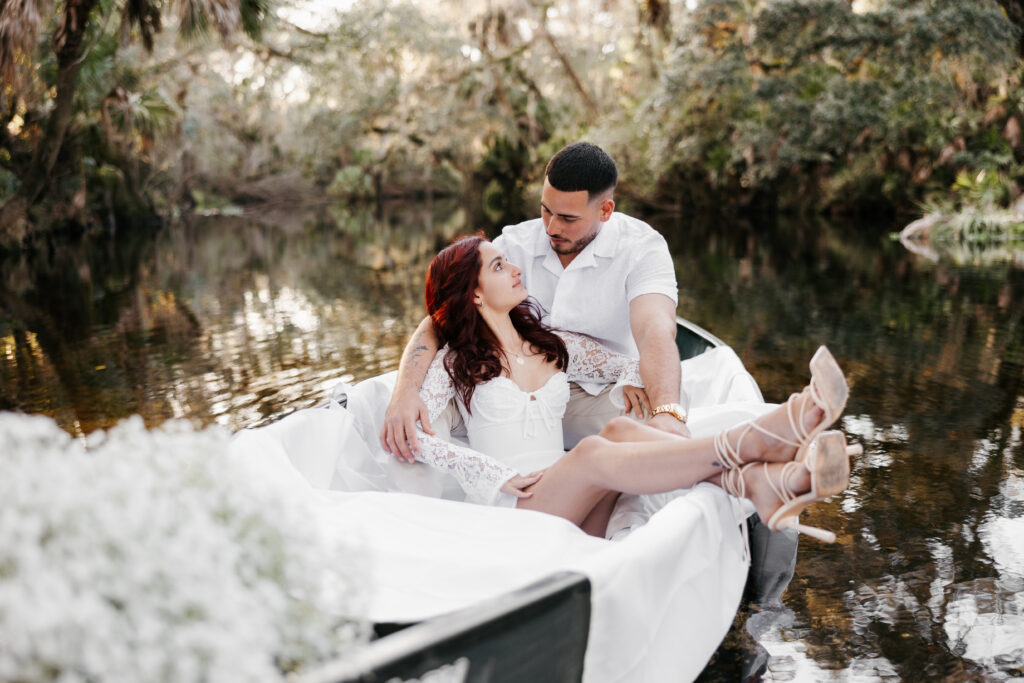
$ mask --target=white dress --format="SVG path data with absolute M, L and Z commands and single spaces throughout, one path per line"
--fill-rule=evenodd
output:
M 584 683 L 671 682 L 695 678 L 732 624 L 746 578 L 748 563 L 739 527 L 746 515 L 737 501 L 712 484 L 701 484 L 659 505 L 627 535 L 614 541 L 591 537 L 563 518 L 534 511 L 502 508 L 495 492 L 511 472 L 531 471 L 561 453 L 561 434 L 555 423 L 567 397 L 566 383 L 569 373 L 610 371 L 585 365 L 586 351 L 571 353 L 570 366 L 535 392 L 525 393 L 505 378 L 479 386 L 473 398 L 474 444 L 492 455 L 430 439 L 420 441 L 435 467 L 402 463 L 380 451 L 377 438 L 390 390 L 390 378 L 374 378 L 349 389 L 348 406 L 303 409 L 269 426 L 240 432 L 233 438 L 230 455 L 242 473 L 312 502 L 309 521 L 328 535 L 359 540 L 368 567 L 365 616 L 376 622 L 412 622 L 476 605 L 564 570 L 582 572 L 592 581 L 591 620 L 584 666 Z M 710 353 L 684 364 L 685 377 L 701 386 L 690 395 L 707 396 L 714 405 L 691 407 L 690 426 L 695 436 L 706 436 L 764 412 L 769 407 L 752 395 L 747 380 L 721 373 L 719 354 Z M 476 505 L 437 498 L 437 466 L 450 470 L 473 498 L 498 505 Z M 431 412 L 452 387 L 440 365 L 431 376 Z M 613 379 L 635 383 L 620 366 Z M 427 491 L 431 496 L 394 491 Z
M 469 448 L 418 431 L 421 453 L 418 459 L 454 476 L 465 493 L 469 502 L 515 507 L 516 497 L 500 491 L 501 486 L 516 474 L 527 474 L 550 466 L 563 455 L 562 421 L 569 398 L 569 381 L 593 381 L 616 385 L 617 396 L 612 399 L 621 401 L 621 390 L 624 385 L 642 386 L 637 361 L 622 355 L 611 353 L 590 338 L 583 335 L 563 331 L 558 333 L 565 343 L 568 353 L 568 368 L 553 375 L 540 387 L 532 391 L 524 390 L 508 377 L 499 376 L 477 386 L 472 394 L 470 411 L 459 401 L 458 405 L 466 426 Z M 439 350 L 429 368 L 420 393 L 434 421 L 457 394 L 444 366 L 446 347 Z

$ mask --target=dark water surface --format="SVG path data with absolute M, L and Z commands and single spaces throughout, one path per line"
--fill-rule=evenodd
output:
M 847 492 L 804 513 L 807 522 L 835 529 L 841 542 L 829 546 L 802 539 L 794 578 L 779 603 L 754 605 L 743 614 L 706 677 L 732 679 L 755 670 L 769 680 L 1006 679 L 1024 676 L 1024 271 L 1012 254 L 954 254 L 932 259 L 910 253 L 887 237 L 891 225 L 711 223 L 652 216 L 674 250 L 680 286 L 680 313 L 731 343 L 759 382 L 768 401 L 781 401 L 808 380 L 807 362 L 818 344 L 827 343 L 846 371 L 853 391 L 842 427 L 865 447 Z M 84 434 L 138 412 L 152 425 L 180 416 L 236 428 L 260 424 L 319 401 L 338 379 L 359 380 L 396 367 L 403 345 L 422 316 L 422 277 L 435 250 L 466 229 L 455 206 L 386 206 L 382 214 L 327 208 L 241 218 L 204 218 L 160 230 L 62 246 L 0 261 L 0 408 L 46 413 L 74 434 Z

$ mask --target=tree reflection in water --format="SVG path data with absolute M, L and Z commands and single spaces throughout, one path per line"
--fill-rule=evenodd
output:
M 728 229 L 687 225 L 665 229 L 677 261 L 686 314 L 733 343 L 771 401 L 781 401 L 807 378 L 806 360 L 818 343 L 828 343 L 849 374 L 853 394 L 842 427 L 865 444 L 866 454 L 855 462 L 851 490 L 805 513 L 810 521 L 836 530 L 841 540 L 836 546 L 801 543 L 795 576 L 783 598 L 787 609 L 754 610 L 753 625 L 736 630 L 706 675 L 740 674 L 739 663 L 757 658 L 750 630 L 769 653 L 766 676 L 831 678 L 837 669 L 870 677 L 1007 677 L 1021 674 L 1024 663 L 1024 452 L 1020 441 L 1024 417 L 1024 272 L 1005 262 L 980 267 L 928 262 L 885 238 L 885 225 L 840 233 L 829 225 L 780 225 L 768 230 L 742 224 Z
M 461 226 L 461 214 L 448 204 L 429 207 L 387 207 L 380 218 L 368 212 L 334 215 L 327 209 L 253 218 L 200 218 L 150 234 L 133 234 L 73 244 L 9 259 L 0 264 L 0 355 L 0 408 L 52 414 L 69 432 L 82 433 L 109 426 L 129 414 L 140 413 L 150 425 L 181 416 L 240 428 L 269 420 L 324 397 L 324 388 L 340 378 L 361 379 L 394 368 L 404 344 L 422 315 L 421 282 L 427 261 Z
M 900 226 L 781 222 L 777 225 L 651 217 L 666 236 L 677 262 L 681 313 L 732 343 L 771 401 L 781 401 L 807 381 L 807 361 L 818 344 L 827 343 L 848 373 L 853 393 L 842 427 L 866 446 L 847 492 L 806 512 L 807 522 L 835 529 L 841 541 L 833 546 L 801 542 L 794 576 L 779 602 L 766 597 L 746 611 L 704 677 L 730 679 L 760 671 L 770 678 L 814 677 L 1001 678 L 1024 675 L 1024 272 L 1010 261 L 973 265 L 912 255 L 886 235 Z M 134 233 L 97 243 L 84 242 L 8 259 L 0 267 L 0 408 L 52 414 L 67 430 L 82 434 L 138 412 L 152 425 L 177 415 L 239 427 L 261 423 L 322 399 L 326 388 L 341 378 L 358 380 L 396 367 L 403 345 L 422 315 L 422 275 L 433 252 L 468 227 L 453 206 L 385 206 L 382 216 L 329 208 L 260 217 L 199 219 L 152 234 Z

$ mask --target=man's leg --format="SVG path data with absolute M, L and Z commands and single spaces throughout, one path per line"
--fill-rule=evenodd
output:
M 605 425 L 613 418 L 622 414 L 621 410 L 612 403 L 609 397 L 612 386 L 608 385 L 596 396 L 590 394 L 574 383 L 570 383 L 570 398 L 563 421 L 564 449 L 570 451 L 583 437 L 597 435 Z

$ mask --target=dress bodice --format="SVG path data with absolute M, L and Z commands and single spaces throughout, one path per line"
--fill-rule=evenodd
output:
M 479 385 L 474 392 L 471 402 L 472 413 L 459 403 L 471 448 L 507 464 L 522 473 L 549 466 L 563 452 L 562 420 L 569 397 L 569 384 L 565 372 L 557 372 L 548 379 L 543 386 L 533 391 L 523 391 L 511 378 L 500 376 Z
M 583 335 L 559 331 L 567 352 L 567 368 L 551 376 L 543 386 L 533 392 L 525 392 L 509 378 L 499 376 L 478 385 L 471 399 L 471 412 L 460 406 L 467 428 L 470 444 L 468 448 L 425 433 L 420 429 L 417 434 L 421 449 L 417 459 L 453 475 L 467 494 L 467 500 L 489 504 L 514 504 L 513 495 L 499 491 L 503 484 L 517 474 L 526 474 L 551 465 L 564 452 L 561 423 L 569 397 L 569 381 L 582 381 L 642 385 L 636 360 L 607 351 L 595 341 Z M 456 393 L 445 366 L 447 347 L 437 352 L 420 389 L 420 396 L 428 410 L 430 421 L 435 421 Z

